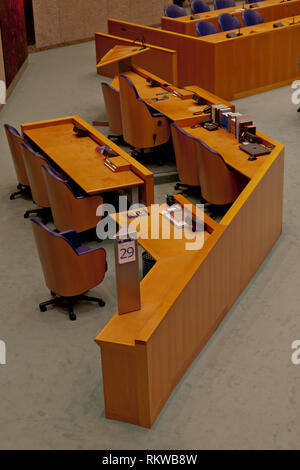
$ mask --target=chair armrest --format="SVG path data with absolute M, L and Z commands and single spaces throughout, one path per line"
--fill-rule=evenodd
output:
M 80 245 L 80 241 L 79 234 L 74 230 L 69 230 L 67 231 L 61 232 L 61 234 L 70 244 L 75 251 L 77 250 L 77 249 Z

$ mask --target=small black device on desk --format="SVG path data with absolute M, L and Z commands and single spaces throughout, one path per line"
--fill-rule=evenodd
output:
M 284 26 L 284 24 L 280 22 L 275 23 L 273 24 L 273 28 L 276 28 Z
M 249 159 L 247 160 L 251 161 L 256 160 L 258 156 L 266 155 L 271 153 L 271 150 L 260 144 L 249 143 L 247 144 L 243 144 L 239 146 L 240 149 L 250 155 Z
M 190 20 L 193 20 L 201 18 L 198 16 L 200 15 L 195 14 L 190 16 Z
M 249 7 L 250 8 L 254 8 L 258 7 L 258 4 L 256 3 L 252 3 L 254 4 L 250 4 Z
M 152 87 L 160 87 L 160 83 L 156 80 L 149 77 L 148 76 L 146 80 L 148 84 Z
M 151 98 L 152 103 L 153 102 L 157 102 L 167 100 L 170 98 L 166 95 L 168 94 L 163 94 L 162 96 L 158 97 Z
M 89 136 L 89 131 L 81 126 L 77 124 L 75 124 L 73 128 L 73 130 L 77 136 L 77 137 L 82 138 L 80 137 L 85 137 Z
M 196 93 L 192 96 L 192 99 L 199 105 L 204 105 L 206 104 L 206 100 Z

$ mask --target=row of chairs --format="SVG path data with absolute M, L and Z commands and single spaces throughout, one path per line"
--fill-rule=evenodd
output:
M 178 186 L 193 187 L 200 187 L 202 197 L 211 204 L 216 205 L 224 205 L 232 203 L 239 195 L 247 183 L 246 179 L 240 174 L 226 164 L 221 154 L 212 149 L 199 139 L 192 136 L 172 122 L 171 129 L 178 175 L 181 182 Z
M 166 117 L 149 106 L 139 95 L 135 86 L 127 76 L 121 74 L 119 78 L 120 92 L 104 82 L 102 84 L 102 89 L 107 112 L 109 125 L 112 132 L 117 136 L 123 136 L 124 141 L 132 147 L 132 156 L 138 156 L 138 149 L 154 148 L 165 144 L 169 141 L 170 135 L 170 127 Z
M 186 10 L 178 5 L 174 4 L 170 4 L 165 7 L 164 12 L 164 16 L 172 18 L 176 18 L 184 16 L 188 16 Z M 193 0 L 191 3 L 191 10 L 192 14 L 198 14 L 210 11 L 209 5 L 202 0 Z M 228 8 L 235 6 L 235 0 L 214 0 L 214 9 L 216 10 Z M 246 0 L 245 3 L 248 4 L 256 3 L 256 0 Z M 263 0 L 257 0 L 260 1 L 265 1 Z
M 97 302 L 101 306 L 105 305 L 102 299 L 84 295 L 84 293 L 102 282 L 107 268 L 105 250 L 101 248 L 92 249 L 85 246 L 81 246 L 79 234 L 96 226 L 99 220 L 96 214 L 96 209 L 103 201 L 101 196 L 89 196 L 83 193 L 63 174 L 58 172 L 44 155 L 36 151 L 29 142 L 24 139 L 15 128 L 6 124 L 5 129 L 18 181 L 18 191 L 11 195 L 9 199 L 14 199 L 19 195 L 32 196 L 33 201 L 40 207 L 25 212 L 25 219 L 34 213 L 43 217 L 43 222 L 37 219 L 31 219 L 35 238 L 46 284 L 51 292 L 52 299 L 39 305 L 41 311 L 45 311 L 48 305 L 57 304 L 63 301 L 67 301 L 70 320 L 76 320 L 73 306 L 76 300 L 87 300 Z M 57 230 L 51 230 L 46 224 L 51 213 Z
M 229 13 L 223 13 L 218 16 L 218 23 L 222 32 L 241 28 L 242 25 L 238 18 Z M 264 19 L 260 13 L 254 10 L 243 10 L 242 15 L 244 26 L 251 26 L 263 23 Z M 204 36 L 219 33 L 215 25 L 205 20 L 201 20 L 195 24 L 195 26 L 198 36 Z

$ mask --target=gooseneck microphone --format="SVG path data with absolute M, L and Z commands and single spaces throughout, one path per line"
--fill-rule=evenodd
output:
M 133 43 L 134 45 L 137 41 L 142 43 L 142 45 L 141 49 L 145 49 L 147 46 L 145 44 L 145 38 L 142 34 L 141 36 L 137 36 L 133 41 Z M 124 27 L 122 27 L 121 30 L 126 32 L 133 33 L 136 35 L 138 33 L 134 30 L 132 30 L 128 28 Z

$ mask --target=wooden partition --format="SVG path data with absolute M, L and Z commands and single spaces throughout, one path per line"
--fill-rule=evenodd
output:
M 177 51 L 146 44 L 151 49 L 150 50 L 140 55 L 133 57 L 133 64 L 144 68 L 148 71 L 159 76 L 168 82 L 177 85 L 178 81 L 177 62 Z M 133 41 L 132 40 L 106 34 L 102 33 L 95 33 L 96 59 L 97 64 L 103 56 L 113 47 L 116 45 L 131 45 Z M 101 71 L 98 71 L 99 74 L 110 77 L 114 77 L 118 72 L 118 63 L 110 65 L 101 68 Z M 142 44 L 139 42 L 134 42 L 137 44 Z
M 282 227 L 283 172 L 284 149 L 281 144 L 276 143 L 275 148 L 253 177 L 219 224 L 211 225 L 202 249 L 196 252 L 176 250 L 170 243 L 170 250 L 159 251 L 157 241 L 145 240 L 139 241 L 158 261 L 141 283 L 142 306 L 140 310 L 126 315 L 115 315 L 97 337 L 96 341 L 101 348 L 102 367 L 106 414 L 108 418 L 124 421 L 150 428 L 175 387 L 249 282 L 280 236 Z
M 299 77 L 299 51 L 297 45 L 300 39 L 300 18 L 296 17 L 293 25 L 293 18 L 282 19 L 283 27 L 274 28 L 272 22 L 241 29 L 242 36 L 227 39 L 225 32 L 199 38 L 160 30 L 110 19 L 108 23 L 109 34 L 125 37 L 132 37 L 132 31 L 144 36 L 147 43 L 176 50 L 178 55 L 178 83 L 180 88 L 193 83 L 207 90 L 224 99 L 231 100 L 239 98 L 289 84 Z
M 178 67 L 178 84 L 181 88 L 186 85 L 196 84 L 207 90 L 214 92 L 213 88 L 203 66 L 204 56 L 206 61 L 210 61 L 209 52 L 209 46 L 198 38 L 187 36 L 140 25 L 111 19 L 108 19 L 108 30 L 109 34 L 130 39 L 135 35 L 139 37 L 143 36 L 147 44 L 152 44 L 159 47 L 162 47 L 177 51 Z

